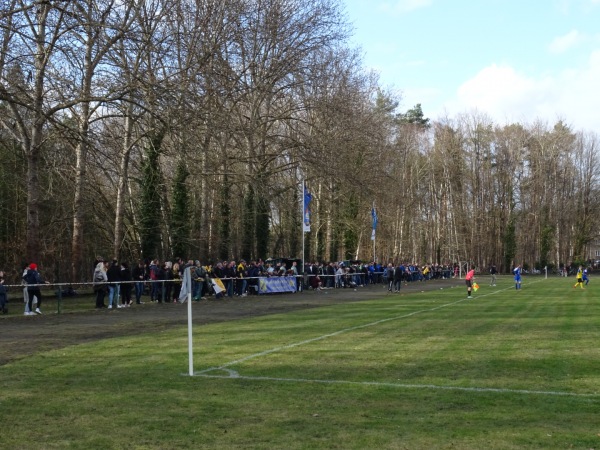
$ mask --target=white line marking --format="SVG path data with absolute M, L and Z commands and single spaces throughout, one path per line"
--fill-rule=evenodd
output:
M 288 382 L 303 383 L 330 384 L 355 385 L 365 386 L 386 387 L 417 389 L 428 389 L 473 392 L 483 393 L 524 394 L 534 395 L 557 396 L 588 398 L 595 398 L 600 395 L 597 393 L 581 393 L 557 391 L 540 391 L 524 389 L 494 388 L 467 387 L 455 386 L 447 386 L 427 384 L 422 385 L 418 384 L 413 384 L 382 382 L 371 382 L 367 381 L 363 382 L 339 380 L 320 380 L 296 378 L 263 377 L 253 376 L 241 376 L 232 370 L 233 374 L 228 375 L 208 375 L 198 371 L 194 374 L 205 378 L 224 379 L 235 379 L 261 381 Z

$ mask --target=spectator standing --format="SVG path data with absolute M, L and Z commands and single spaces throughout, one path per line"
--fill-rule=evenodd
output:
M 148 266 L 148 270 L 151 283 L 150 288 L 150 297 L 152 302 L 157 301 L 159 294 L 159 283 L 157 282 L 160 270 L 158 265 L 160 261 L 156 260 L 152 260 Z
M 29 298 L 27 284 L 24 279 L 25 276 L 29 268 L 29 267 L 28 263 L 23 267 L 22 280 L 23 287 L 24 311 L 24 315 L 35 315 L 35 313 L 30 309 L 29 302 Z M 37 305 L 37 299 L 35 296 L 33 299 L 33 305 Z
M 429 265 L 425 265 L 422 269 L 422 280 L 426 281 L 430 279 L 431 270 Z
M 166 288 L 165 283 L 167 279 L 167 273 L 166 264 L 159 265 L 157 260 L 156 278 L 155 283 L 157 287 L 155 301 L 162 303 L 165 298 Z
M 132 273 L 127 262 L 121 262 L 121 270 L 120 277 L 123 284 L 121 288 L 121 292 L 122 302 L 123 306 L 130 307 L 132 303 L 131 295 L 132 287 Z
M 132 273 L 132 278 L 135 283 L 135 294 L 136 304 L 142 304 L 141 299 L 144 289 L 145 270 L 144 263 L 141 259 L 133 270 Z
M 165 289 L 164 297 L 164 301 L 168 303 L 171 301 L 173 286 L 173 273 L 172 269 L 173 265 L 171 261 L 167 261 L 164 266 L 165 276 L 164 291 Z
M 392 292 L 394 281 L 394 269 L 393 265 L 389 263 L 387 268 L 386 279 L 387 277 L 388 292 Z
M 403 265 L 399 264 L 394 270 L 394 290 L 395 294 L 400 292 L 405 270 Z
M 22 277 L 27 284 L 28 298 L 28 302 L 29 310 L 33 311 L 32 301 L 35 295 L 38 301 L 34 312 L 31 312 L 30 311 L 30 315 L 37 314 L 42 314 L 40 309 L 42 301 L 42 297 L 39 285 L 44 283 L 39 272 L 38 272 L 36 263 L 31 263 L 24 276 Z
M 330 262 L 326 267 L 326 282 L 325 280 L 326 287 L 331 289 L 335 287 L 335 280 L 336 270 L 335 266 L 333 262 Z
M 251 261 L 251 262 L 248 268 L 248 292 L 251 294 L 258 294 L 258 285 L 259 281 L 258 279 L 260 275 L 260 269 L 258 265 L 257 265 L 255 261 Z M 298 282 L 297 285 L 298 287 Z
M 172 302 L 177 303 L 181 292 L 182 282 L 182 276 L 180 272 L 180 264 L 177 262 L 173 264 L 172 271 L 173 288 L 172 293 Z
M 242 259 L 237 267 L 236 271 L 237 279 L 237 292 L 239 296 L 247 296 L 246 291 L 247 285 L 247 281 L 246 279 L 248 275 L 247 271 L 246 262 Z
M 205 268 L 204 268 L 199 260 L 196 260 L 193 268 L 192 269 L 192 300 L 198 301 L 204 299 L 203 294 L 205 284 L 207 281 L 207 273 Z
M 7 314 L 8 312 L 8 300 L 7 289 L 5 285 L 4 272 L 0 271 L 0 308 L 3 314 Z
M 109 302 L 108 309 L 113 309 L 113 301 L 116 308 L 121 308 L 121 305 L 119 304 L 120 290 L 121 270 L 120 266 L 115 258 L 106 273 L 109 284 L 108 286 L 109 294 Z
M 294 276 L 296 284 L 296 291 L 297 291 L 301 290 L 299 288 L 300 285 L 298 275 L 297 262 L 295 261 L 292 262 L 291 271 L 291 275 Z
M 106 267 L 104 262 L 98 261 L 96 265 L 94 272 L 93 280 L 94 286 L 93 286 L 96 297 L 96 309 L 106 308 L 104 301 L 105 296 L 107 288 L 106 283 L 108 281 L 106 273 Z
M 337 267 L 335 274 L 335 287 L 338 288 L 342 288 L 343 284 L 344 271 L 342 263 L 341 265 L 340 263 Z
M 226 268 L 226 273 L 227 281 L 225 285 L 228 297 L 234 297 L 234 283 L 236 276 L 236 265 L 235 261 L 231 261 Z

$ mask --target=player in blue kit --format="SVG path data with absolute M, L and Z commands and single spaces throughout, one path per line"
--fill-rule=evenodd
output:
M 589 277 L 588 276 L 589 272 L 587 268 L 586 267 L 583 271 L 583 280 L 585 285 L 588 285 L 589 281 Z
M 516 290 L 520 290 L 521 288 L 521 274 L 522 270 L 520 265 L 517 265 L 513 270 L 515 285 Z

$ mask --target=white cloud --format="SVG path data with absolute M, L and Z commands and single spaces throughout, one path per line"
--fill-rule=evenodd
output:
M 459 87 L 455 98 L 444 105 L 444 110 L 452 114 L 475 110 L 489 114 L 499 124 L 513 121 L 529 123 L 539 119 L 554 123 L 558 118 L 562 118 L 576 129 L 582 129 L 600 132 L 600 122 L 598 118 L 597 109 L 600 102 L 600 92 L 597 88 L 597 81 L 600 77 L 600 50 L 591 53 L 585 66 L 542 75 L 528 76 L 509 66 L 493 65 L 486 67 Z
M 381 3 L 379 9 L 387 13 L 403 14 L 422 8 L 432 5 L 432 0 L 397 0 L 394 2 L 385 2 Z
M 584 40 L 584 36 L 576 30 L 573 30 L 568 33 L 562 36 L 557 37 L 550 43 L 549 48 L 550 52 L 555 53 L 563 53 L 577 44 Z

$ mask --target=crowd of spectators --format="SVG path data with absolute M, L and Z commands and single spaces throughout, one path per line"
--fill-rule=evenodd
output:
M 304 277 L 305 285 L 313 289 L 358 287 L 375 284 L 381 284 L 388 285 L 389 281 L 405 283 L 419 281 L 427 281 L 433 279 L 446 279 L 458 276 L 458 266 L 432 264 L 421 265 L 415 264 L 401 263 L 384 265 L 373 262 L 366 264 L 359 262 L 332 262 L 328 263 L 315 263 L 305 264 Z
M 174 261 L 141 260 L 131 268 L 127 262 L 109 261 L 97 256 L 94 266 L 93 284 L 97 308 L 124 308 L 143 303 L 142 296 L 149 296 L 151 302 L 166 303 L 179 301 L 185 270 L 191 267 L 192 300 L 201 300 L 213 295 L 215 298 L 253 295 L 259 293 L 259 280 L 274 277 L 295 277 L 295 290 L 313 290 L 351 288 L 380 284 L 398 293 L 403 283 L 458 277 L 458 266 L 445 265 L 392 264 L 383 265 L 372 262 L 368 264 L 356 261 L 322 263 L 314 262 L 299 266 L 300 260 L 285 260 L 219 261 L 213 264 L 205 264 L 198 260 L 183 260 L 177 257 Z M 25 315 L 41 314 L 42 296 L 38 286 L 49 283 L 41 278 L 35 263 L 24 266 L 23 273 Z M 7 313 L 7 298 L 3 275 L 0 271 L 0 312 Z
M 143 295 L 149 296 L 151 302 L 177 302 L 180 296 L 185 269 L 191 268 L 192 292 L 192 300 L 205 300 L 208 296 L 223 297 L 245 296 L 259 293 L 258 285 L 260 278 L 283 277 L 296 277 L 296 290 L 312 289 L 317 290 L 327 289 L 354 288 L 370 285 L 381 284 L 398 293 L 402 283 L 457 277 L 455 267 L 448 265 L 391 264 L 352 262 L 306 263 L 301 271 L 297 261 L 289 260 L 287 265 L 283 262 L 265 262 L 261 260 L 219 261 L 213 264 L 205 264 L 198 260 L 183 260 L 177 257 L 175 262 L 154 260 L 140 261 L 132 269 L 125 263 L 114 260 L 108 263 L 97 257 L 94 274 L 94 289 L 96 293 L 96 308 L 121 308 L 130 306 L 134 303 L 141 304 Z M 108 294 L 108 306 L 103 302 Z

